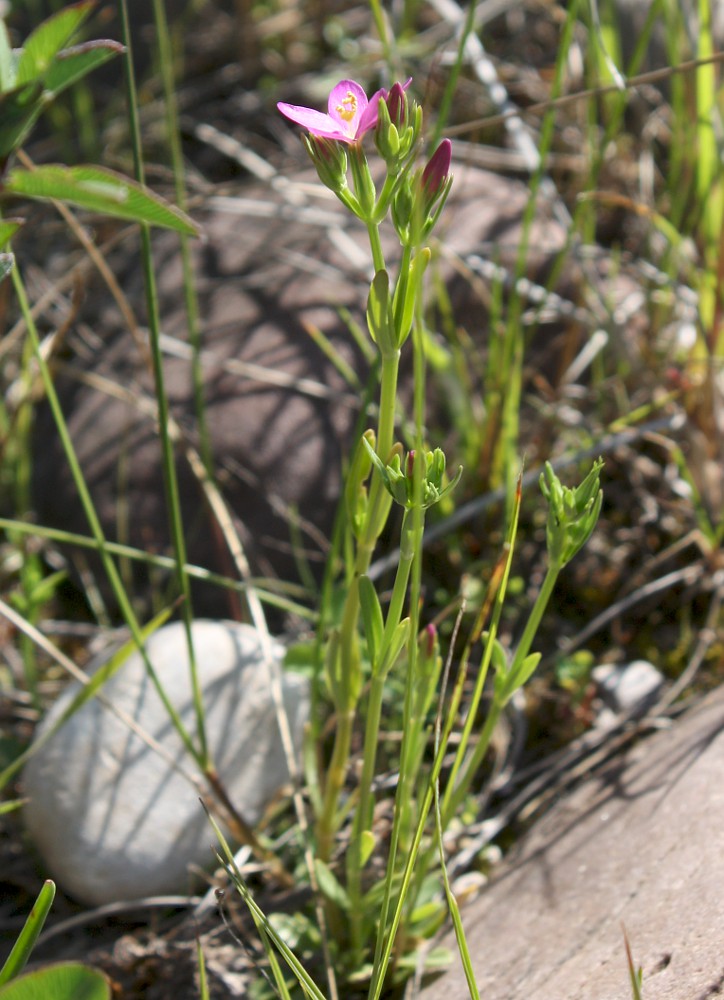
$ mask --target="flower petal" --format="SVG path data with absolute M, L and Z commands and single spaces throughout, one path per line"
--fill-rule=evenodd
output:
M 362 87 L 354 81 L 348 80 L 341 80 L 333 89 L 330 94 L 328 103 L 329 117 L 336 122 L 344 135 L 351 141 L 357 138 L 359 122 L 368 105 L 368 99 Z
M 339 130 L 339 124 L 327 115 L 313 109 L 279 102 L 276 107 L 286 117 L 297 124 L 301 125 L 315 134 L 326 134 Z
M 359 139 L 368 131 L 376 126 L 378 119 L 378 107 L 380 99 L 387 98 L 387 91 L 380 89 L 371 97 L 367 106 L 362 113 L 358 122 L 356 135 Z

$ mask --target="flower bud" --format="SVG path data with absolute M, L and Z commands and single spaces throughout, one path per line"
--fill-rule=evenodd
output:
M 347 187 L 347 156 L 343 144 L 335 140 L 310 134 L 302 137 L 303 141 L 319 177 L 323 184 L 335 193 Z
M 550 463 L 546 462 L 540 478 L 540 488 L 549 505 L 546 534 L 549 557 L 554 564 L 561 568 L 573 558 L 586 542 L 593 531 L 600 513 L 603 495 L 600 486 L 600 474 L 603 464 L 599 458 L 578 487 L 570 488 L 563 486 L 554 472 Z
M 429 210 L 446 183 L 450 171 L 452 147 L 449 139 L 444 139 L 439 145 L 423 170 L 421 184 L 423 193 Z
M 386 103 L 390 120 L 395 126 L 399 128 L 407 124 L 408 112 L 408 108 L 407 97 L 403 85 L 398 82 L 394 83 L 387 96 Z

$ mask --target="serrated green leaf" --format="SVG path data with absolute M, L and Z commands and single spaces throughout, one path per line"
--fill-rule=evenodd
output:
M 157 195 L 128 178 L 105 168 L 84 165 L 73 167 L 54 164 L 38 166 L 31 171 L 15 168 L 8 174 L 4 187 L 6 192 L 35 199 L 52 199 L 70 203 L 94 212 L 170 229 L 191 236 L 198 236 L 198 229 L 189 217 Z
M 82 2 L 71 4 L 41 23 L 28 37 L 22 48 L 17 67 L 17 84 L 21 84 L 41 78 L 48 72 L 55 57 L 77 31 L 95 5 L 94 0 L 82 0 Z
M 55 884 L 48 879 L 43 885 L 19 935 L 8 957 L 0 970 L 0 985 L 6 984 L 20 974 L 27 963 L 33 948 L 42 929 L 53 902 L 55 894 Z M 0 989 L 0 996 L 3 996 L 5 991 Z
M 45 91 L 55 97 L 87 74 L 123 52 L 124 48 L 121 44 L 110 40 L 88 42 L 60 52 L 43 78 Z
M 60 963 L 24 975 L 0 989 L 0 1000 L 110 1000 L 111 995 L 109 980 L 99 971 L 78 963 Z
M 0 161 L 7 159 L 21 144 L 37 119 L 42 109 L 42 83 L 33 82 L 0 94 Z

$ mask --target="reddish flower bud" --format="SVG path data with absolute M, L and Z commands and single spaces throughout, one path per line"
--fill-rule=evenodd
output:
M 432 198 L 441 190 L 448 177 L 451 164 L 452 145 L 449 139 L 444 139 L 437 148 L 424 169 L 422 176 L 422 187 L 427 198 Z
M 437 630 L 435 624 L 431 623 L 425 627 L 426 654 L 428 659 L 432 657 L 435 651 L 436 640 L 437 638 Z
M 404 85 L 398 82 L 394 83 L 387 96 L 386 102 L 391 122 L 398 128 L 405 125 L 407 114 L 407 102 L 405 92 L 405 88 L 409 85 L 409 81 Z

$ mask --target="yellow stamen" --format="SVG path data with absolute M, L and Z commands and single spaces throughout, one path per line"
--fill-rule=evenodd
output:
M 341 104 L 337 105 L 335 109 L 342 119 L 348 122 L 353 119 L 357 112 L 357 97 L 350 91 L 348 91 L 346 97 Z

